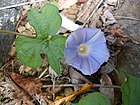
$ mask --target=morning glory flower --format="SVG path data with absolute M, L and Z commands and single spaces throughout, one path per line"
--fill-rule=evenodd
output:
M 94 28 L 80 28 L 82 29 L 78 29 L 70 34 L 66 41 L 66 43 L 64 52 L 64 56 L 67 64 L 72 66 L 86 75 L 90 75 L 96 72 L 105 61 L 106 63 L 109 57 L 109 52 L 107 48 L 106 41 L 104 34 L 100 29 Z

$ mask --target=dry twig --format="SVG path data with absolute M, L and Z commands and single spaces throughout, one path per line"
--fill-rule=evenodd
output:
M 0 10 L 8 9 L 17 7 L 25 5 L 30 4 L 41 2 L 46 1 L 44 0 L 38 0 L 40 1 L 35 1 L 22 3 L 9 6 L 3 7 L 0 8 Z
M 80 87 L 84 85 L 85 84 L 61 84 L 59 85 L 55 84 L 55 87 Z M 106 88 L 120 88 L 120 86 L 110 85 L 105 85 L 97 84 L 93 84 L 92 88 L 93 86 L 93 88 L 97 87 Z M 42 88 L 54 87 L 53 86 L 53 85 L 43 85 Z

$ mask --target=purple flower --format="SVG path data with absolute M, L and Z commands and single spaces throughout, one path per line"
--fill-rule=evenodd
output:
M 72 66 L 78 70 L 80 70 L 83 74 L 88 75 L 90 75 L 94 73 L 99 69 L 102 64 L 108 60 L 109 56 L 109 52 L 106 45 L 106 40 L 104 34 L 101 30 L 94 28 L 81 28 L 83 29 L 79 29 L 70 34 L 66 41 L 66 43 L 64 53 L 65 59 L 67 64 Z

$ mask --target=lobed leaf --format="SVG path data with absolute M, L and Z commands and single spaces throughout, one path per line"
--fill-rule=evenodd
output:
M 51 35 L 55 35 L 56 31 L 57 32 L 61 25 L 62 21 L 60 14 L 59 16 L 59 11 L 57 7 L 52 4 L 48 4 L 44 6 L 43 7 L 41 10 L 42 11 L 37 11 L 39 10 L 34 8 L 29 10 L 28 11 L 28 18 L 29 22 L 35 29 L 37 37 L 46 38 L 46 36 Z
M 59 61 L 64 58 L 64 53 L 63 55 L 65 45 L 66 37 L 64 36 L 54 36 L 49 42 L 49 44 L 47 48 L 43 49 L 44 53 L 47 55 L 49 63 L 53 70 L 58 74 L 60 74 L 60 66 Z
M 42 57 L 41 59 L 40 53 L 45 53 L 48 57 L 49 62 L 52 67 L 58 74 L 60 73 L 60 69 L 59 60 L 63 58 L 63 52 L 66 38 L 62 36 L 55 36 L 49 41 L 48 35 L 55 35 L 61 25 L 61 16 L 59 15 L 59 11 L 57 7 L 51 4 L 48 4 L 44 6 L 43 7 L 40 11 L 37 9 L 35 9 L 35 8 L 28 11 L 28 19 L 30 24 L 35 28 L 37 38 L 21 37 L 20 35 L 16 40 L 16 44 L 17 58 L 21 61 L 28 66 L 35 68 L 41 66 L 42 62 Z
M 127 80 L 123 82 L 125 83 L 123 83 L 121 88 L 122 94 L 122 105 L 140 105 L 140 78 L 127 74 L 126 73 L 127 79 Z
M 21 36 L 16 39 L 16 44 L 17 58 L 25 64 L 30 67 L 31 67 L 35 68 L 40 66 L 42 63 L 42 59 L 40 55 L 41 47 L 44 46 L 43 43 L 36 39 L 24 37 L 22 37 Z
M 93 93 L 91 93 L 84 97 L 78 102 L 80 103 L 74 104 L 72 105 L 111 105 L 111 104 L 109 100 L 106 95 L 102 94 L 104 93 L 95 92 Z

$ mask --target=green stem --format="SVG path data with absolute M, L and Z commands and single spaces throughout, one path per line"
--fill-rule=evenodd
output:
M 120 77 L 124 79 L 124 78 L 118 71 L 111 63 L 107 62 L 107 64 L 109 64 L 115 71 Z
M 2 33 L 10 35 L 16 35 L 28 37 L 34 38 L 36 36 L 32 35 L 29 35 L 16 32 L 5 30 L 0 30 L 0 33 Z

